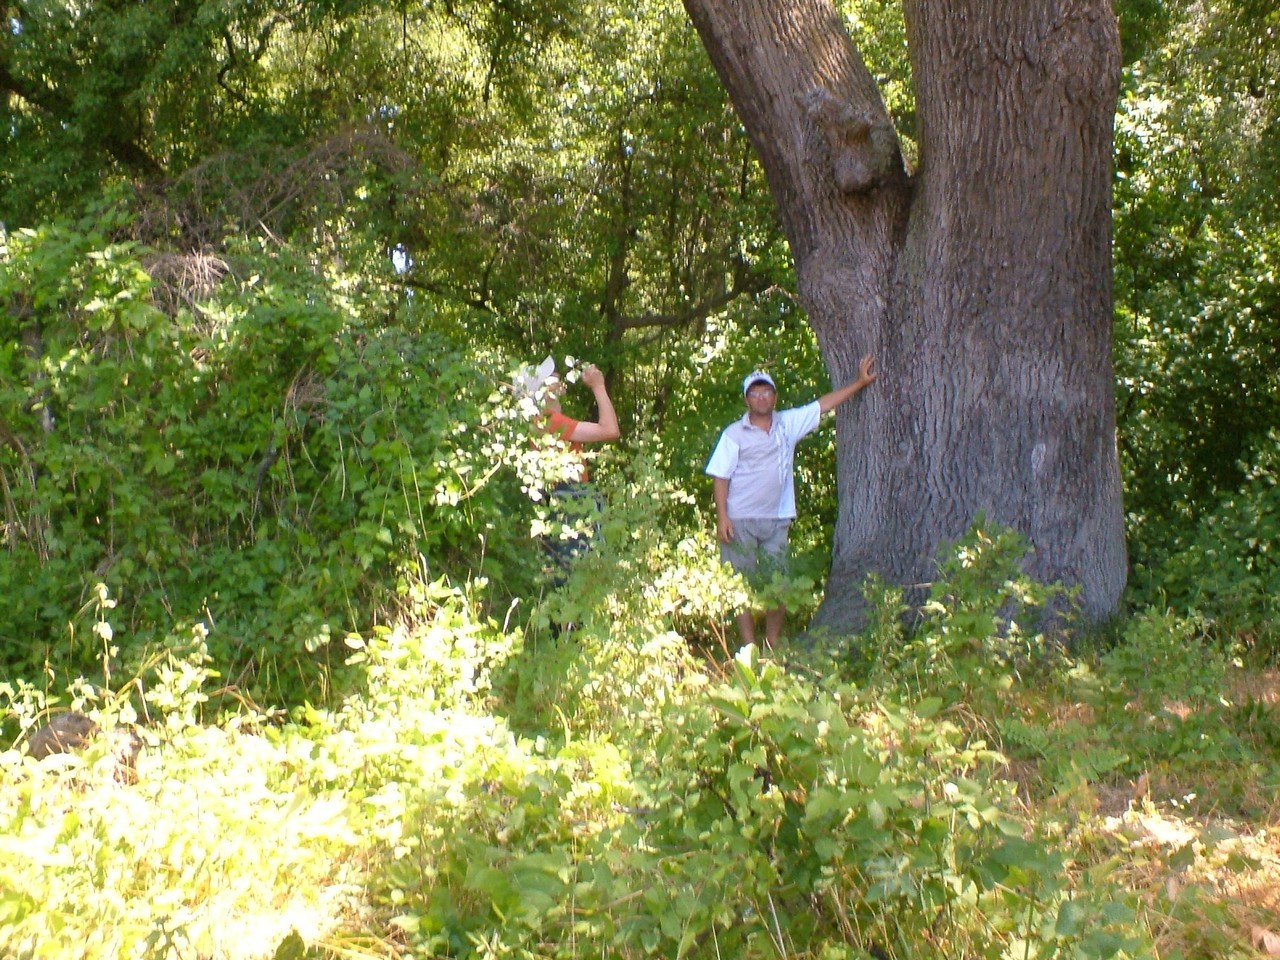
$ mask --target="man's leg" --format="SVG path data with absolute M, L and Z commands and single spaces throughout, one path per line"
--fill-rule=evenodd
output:
M 733 543 L 720 545 L 721 560 L 743 576 L 749 577 L 754 574 L 757 566 L 759 543 L 752 537 L 748 522 L 735 519 L 736 539 Z M 749 607 L 735 618 L 740 639 L 743 645 L 755 643 L 755 625 L 753 612 Z
M 789 565 L 789 520 L 780 520 L 772 523 L 761 531 L 760 549 L 763 557 L 761 565 L 767 578 L 778 572 L 787 573 Z M 780 640 L 785 618 L 785 607 L 780 604 L 775 608 L 768 610 L 765 617 L 765 645 L 769 650 L 776 646 Z
M 767 611 L 765 620 L 766 636 L 765 644 L 766 648 L 771 649 L 779 642 L 785 617 L 785 607 L 781 606 Z

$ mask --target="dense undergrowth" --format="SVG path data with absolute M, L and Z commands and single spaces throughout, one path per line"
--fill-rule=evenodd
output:
M 714 626 L 731 615 L 733 591 L 687 587 L 723 576 L 705 550 L 683 552 L 687 603 L 677 606 L 645 569 L 669 570 L 674 561 L 658 539 L 607 540 L 542 607 L 547 626 L 512 629 L 487 616 L 477 582 L 466 591 L 418 580 L 393 624 L 342 640 L 356 684 L 331 704 L 270 710 L 207 700 L 220 685 L 198 627 L 126 684 L 71 683 L 57 705 L 138 724 L 147 742 L 133 786 L 117 783 L 111 757 L 96 749 L 35 762 L 17 749 L 2 754 L 0 940 L 18 957 L 580 957 L 1248 957 L 1254 932 L 1275 923 L 1265 904 L 1240 905 L 1224 877 L 1249 878 L 1267 858 L 1245 842 L 1275 816 L 1267 797 L 1280 771 L 1273 699 L 1234 694 L 1232 656 L 1195 621 L 1153 610 L 1133 615 L 1104 648 L 1070 653 L 1030 629 L 1044 592 L 1018 575 L 1019 538 L 978 529 L 943 564 L 930 603 L 905 620 L 892 590 L 874 593 L 882 617 L 850 645 L 793 643 L 766 656 L 748 647 L 725 659 Z M 38 689 L 0 687 L 26 725 L 52 705 Z M 98 639 L 110 639 L 111 598 L 102 590 L 94 605 Z M 605 600 L 590 589 L 609 569 L 619 588 Z M 652 511 L 669 494 L 618 509 Z
M 206 623 L 211 654 L 229 682 L 279 699 L 324 696 L 313 684 L 342 662 L 324 659 L 335 637 L 384 616 L 396 604 L 396 583 L 407 577 L 480 576 L 500 570 L 522 588 L 521 539 L 489 536 L 498 518 L 522 511 L 510 474 L 492 475 L 527 438 L 489 402 L 504 371 L 482 356 L 464 355 L 403 306 L 404 322 L 391 322 L 390 292 L 375 276 L 325 276 L 287 249 L 242 248 L 236 258 L 188 258 L 183 267 L 204 279 L 162 281 L 166 268 L 130 243 L 111 240 L 114 213 L 82 223 L 14 234 L 0 270 L 0 301 L 20 304 L 17 314 L 0 314 L 0 500 L 4 522 L 0 532 L 0 640 L 15 672 L 75 674 L 96 665 L 101 651 L 93 635 L 76 632 L 77 613 L 99 580 L 117 596 L 116 632 L 129 638 L 116 671 L 131 673 L 176 625 Z
M 396 303 L 367 278 L 324 277 L 286 251 L 244 250 L 202 293 L 158 286 L 145 254 L 93 231 L 53 229 L 15 234 L 0 272 L 0 296 L 27 312 L 0 316 L 0 428 L 3 747 L 0 757 L 0 952 L 13 957 L 758 957 L 837 958 L 1245 957 L 1280 926 L 1280 905 L 1268 898 L 1280 745 L 1268 666 L 1276 648 L 1274 530 L 1278 522 L 1274 441 L 1195 531 L 1172 533 L 1135 580 L 1131 609 L 1103 632 L 1072 624 L 1069 596 L 1021 577 L 1022 540 L 981 523 L 943 553 L 928 600 L 915 611 L 884 585 L 867 585 L 868 627 L 856 637 L 797 636 L 779 650 L 738 649 L 730 623 L 751 592 L 786 601 L 797 624 L 814 608 L 819 573 L 803 561 L 770 584 L 745 585 L 719 567 L 693 476 L 655 435 L 596 465 L 605 504 L 594 546 L 559 589 L 540 564 L 536 536 L 558 535 L 539 492 L 549 462 L 503 384 L 505 360 L 462 348 L 423 304 Z M 69 708 L 137 729 L 144 742 L 135 783 L 124 782 L 106 744 L 34 761 L 23 746 L 36 725 Z

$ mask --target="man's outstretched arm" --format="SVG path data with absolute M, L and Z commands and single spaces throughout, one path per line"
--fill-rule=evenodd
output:
M 845 386 L 832 391 L 820 397 L 818 401 L 822 413 L 826 413 L 848 400 L 877 379 L 878 375 L 875 369 L 875 357 L 867 354 L 860 362 L 859 377 Z

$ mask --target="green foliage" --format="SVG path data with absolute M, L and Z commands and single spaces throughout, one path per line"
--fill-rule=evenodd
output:
M 505 536 L 488 555 L 481 546 L 507 510 L 505 486 L 486 487 L 500 452 L 523 441 L 510 425 L 488 418 L 490 386 L 448 344 L 405 325 L 383 324 L 389 304 L 376 281 L 319 275 L 284 249 L 245 248 L 211 295 L 169 314 L 158 308 L 155 282 L 143 267 L 144 252 L 109 242 L 92 225 L 87 231 L 53 227 L 14 235 L 0 270 L 0 299 L 20 305 L 0 337 L 5 378 L 0 389 L 0 463 L 5 521 L 0 583 L 8 600 L 0 617 L 11 669 L 37 669 L 48 660 L 63 677 L 83 671 L 96 655 L 91 636 L 75 633 L 87 570 L 107 583 L 126 611 L 120 625 L 135 653 L 172 617 L 206 622 L 212 651 L 227 674 L 258 688 L 313 681 L 324 647 L 335 634 L 363 626 L 397 604 L 396 589 L 421 575 L 481 573 L 487 562 L 519 553 Z
M 1145 610 L 1128 622 L 1119 643 L 1098 661 L 1101 699 L 1095 699 L 1101 725 L 1109 729 L 1111 742 L 1123 745 L 1129 757 L 1125 770 L 1133 777 L 1152 769 L 1188 766 L 1194 769 L 1226 763 L 1251 763 L 1269 760 L 1271 755 L 1265 740 L 1258 743 L 1247 736 L 1248 714 L 1241 714 L 1226 679 L 1240 665 L 1231 652 L 1207 634 L 1201 620 L 1179 616 L 1167 611 Z
M 1025 685 L 1003 685 L 1004 707 L 984 709 L 1001 746 L 1014 760 L 1035 763 L 1034 790 L 1043 797 L 1057 792 L 1087 794 L 1118 783 L 1124 786 L 1155 775 L 1175 781 L 1214 779 L 1214 802 L 1222 808 L 1257 809 L 1257 774 L 1277 762 L 1276 742 L 1265 730 L 1272 711 L 1251 696 L 1235 694 L 1231 680 L 1240 663 L 1206 632 L 1203 621 L 1149 608 L 1126 620 L 1109 650 L 1074 660 L 1062 658 L 1050 674 L 1040 670 L 1039 682 L 1054 691 L 1048 702 L 1071 705 L 1059 711 L 1046 711 L 1044 691 L 1034 697 Z M 1228 779 L 1223 769 L 1239 771 Z
M 803 624 L 816 607 L 820 558 L 814 551 L 792 557 L 785 570 L 770 570 L 767 577 L 745 578 L 720 562 L 713 521 L 705 514 L 712 504 L 689 492 L 680 479 L 664 473 L 661 452 L 635 443 L 626 463 L 606 454 L 595 480 L 601 508 L 589 497 L 581 499 L 582 514 L 551 530 L 541 518 L 534 527 L 554 537 L 574 533 L 589 536 L 592 548 L 573 563 L 560 587 L 546 592 L 534 620 L 539 630 L 555 625 L 643 624 L 646 631 L 671 630 L 703 650 L 717 650 L 728 656 L 738 643 L 734 618 L 745 610 L 763 611 L 784 604 L 795 624 Z M 695 482 L 705 490 L 709 483 L 701 474 Z M 692 531 L 685 518 L 695 517 Z
M 396 624 L 375 626 L 369 639 L 349 633 L 343 644 L 354 651 L 346 663 L 359 669 L 361 694 L 349 694 L 346 709 L 349 714 L 364 710 L 375 716 L 413 701 L 422 711 L 448 712 L 485 700 L 491 692 L 495 674 L 520 647 L 515 636 L 498 631 L 495 624 L 484 617 L 477 599 L 486 585 L 482 580 L 472 583 L 469 595 L 463 595 L 440 580 L 431 583 L 413 582 Z
M 1150 700 L 1149 707 L 1156 709 L 1168 701 L 1187 703 L 1198 707 L 1221 699 L 1229 658 L 1205 635 L 1202 624 L 1193 619 L 1182 618 L 1167 612 L 1145 611 L 1127 624 L 1120 642 L 1101 659 L 1101 667 L 1107 676 L 1128 691 L 1139 692 Z
M 817 688 L 795 680 L 773 664 L 757 662 L 749 648 L 738 656 L 725 683 L 710 690 L 705 706 L 690 703 L 664 732 L 655 776 L 653 857 L 662 864 L 666 883 L 646 899 L 655 901 L 657 932 L 678 940 L 677 953 L 755 955 L 785 954 L 802 944 L 816 956 L 824 949 L 910 957 L 923 948 L 963 954 L 1050 956 L 1065 948 L 1095 956 L 1080 927 L 1054 926 L 1052 916 L 1076 912 L 1103 920 L 1098 906 L 1081 899 L 1059 910 L 1061 858 L 1024 839 L 976 777 L 993 758 L 980 743 L 966 744 L 955 725 L 929 719 L 936 700 L 917 713 L 886 704 L 869 710 L 851 687 Z M 995 891 L 1019 891 L 1011 900 Z
M 1037 765 L 1036 774 L 1040 790 L 1049 793 L 1089 790 L 1090 786 L 1106 782 L 1119 772 L 1132 772 L 1131 756 L 1125 750 L 1099 738 L 1097 728 L 1080 721 L 1057 723 L 1050 728 L 1035 720 L 1010 715 L 995 718 L 996 732 L 1006 752 L 1014 759 L 1033 759 Z
M 299 740 L 275 740 L 192 723 L 192 692 L 207 686 L 211 677 L 198 631 L 185 654 L 170 652 L 146 678 L 146 715 L 149 719 L 137 784 L 117 784 L 107 743 L 99 740 L 82 754 L 57 754 L 38 763 L 16 749 L 0 753 L 0 829 L 7 855 L 0 859 L 0 950 L 11 957 L 158 958 L 190 952 L 206 956 L 243 956 L 284 938 L 293 926 L 330 914 L 344 899 L 354 874 L 347 802 L 338 792 L 313 792 L 297 781 L 296 772 L 307 751 Z M 140 718 L 122 709 L 117 692 L 81 687 L 66 691 L 72 707 L 85 711 L 103 727 Z
M 1273 8 L 1248 1 L 1183 7 L 1140 1 L 1118 5 L 1130 48 L 1141 51 L 1128 66 L 1116 124 L 1116 323 L 1117 413 L 1131 532 L 1130 555 L 1144 564 L 1173 538 L 1186 538 L 1224 490 L 1236 489 L 1280 415 L 1276 350 L 1280 300 L 1276 269 L 1280 237 L 1275 214 L 1280 187 L 1276 164 L 1278 30 Z
M 14 952 L 40 941 L 57 957 L 76 943 L 89 958 L 125 951 L 157 959 L 180 944 L 214 956 L 248 956 L 264 943 L 336 956 L 398 944 L 421 955 L 774 957 L 1096 957 L 1153 955 L 1134 904 L 1076 849 L 1044 839 L 996 777 L 1002 761 L 940 696 L 902 695 L 889 684 L 863 690 L 761 658 L 749 647 L 724 666 L 699 661 L 645 595 L 649 573 L 619 581 L 607 616 L 588 617 L 556 639 L 510 633 L 487 616 L 479 589 L 466 596 L 437 582 L 414 581 L 393 625 L 344 638 L 356 683 L 335 709 L 299 706 L 290 719 L 247 712 L 202 728 L 210 667 L 203 629 L 173 635 L 146 675 L 114 691 L 76 686 L 69 702 L 107 722 L 106 705 L 135 702 L 129 691 L 145 691 L 148 744 L 136 787 L 106 787 L 96 754 L 34 763 L 13 751 L 0 766 L 0 789 L 12 814 L 0 835 L 19 856 L 4 863 L 4 889 L 24 891 L 0 910 L 0 944 Z M 1020 551 L 1016 538 L 983 532 L 959 547 L 933 628 L 941 633 L 999 629 Z M 1173 665 L 1181 636 L 1165 640 L 1154 621 L 1132 635 L 1139 648 L 1107 658 L 1101 690 L 1143 683 L 1138 658 Z M 1083 723 L 1056 744 L 1079 755 L 1062 779 L 1106 776 L 1105 755 Z M 969 663 L 965 673 L 972 704 L 1023 697 L 1026 687 Z M 651 490 L 645 511 L 676 493 L 647 471 L 633 490 Z M 960 659 L 953 653 L 924 660 L 946 688 Z M 9 698 L 31 718 L 43 693 L 14 689 Z M 101 591 L 89 617 L 109 628 L 114 609 Z M 1127 729 L 1113 724 L 1092 734 L 1124 747 Z M 218 935 L 217 925 L 254 934 L 252 947 Z M 608 537 L 573 571 L 576 577 L 611 543 Z M 143 818 L 152 826 L 139 835 L 117 826 Z M 1037 730 L 1027 720 L 1021 741 L 1034 744 Z M 93 802 L 67 817 L 86 790 Z
M 1062 588 L 1037 583 L 1019 568 L 1029 549 L 1025 538 L 1011 529 L 990 529 L 979 516 L 965 538 L 942 549 L 938 578 L 931 584 L 928 598 L 916 612 L 903 608 L 901 591 L 872 581 L 867 592 L 873 609 L 872 627 L 860 650 L 875 682 L 897 681 L 922 694 L 942 696 L 947 703 L 966 703 L 981 710 L 992 705 L 985 698 L 1000 698 L 1023 671 L 1051 664 L 1055 651 L 1055 639 L 1026 631 L 1025 623 L 1035 627 L 1063 598 Z
M 1280 610 L 1276 599 L 1280 594 L 1280 557 L 1275 553 L 1280 534 L 1280 433 L 1272 430 L 1247 471 L 1245 481 L 1237 491 L 1223 495 L 1192 532 L 1174 540 L 1153 557 L 1145 582 L 1138 584 L 1141 594 L 1157 602 L 1166 602 L 1187 613 L 1205 619 L 1207 628 L 1222 639 L 1234 638 L 1264 660 L 1275 658 L 1280 642 Z
M 932 955 L 939 946 L 989 956 L 1109 956 L 1107 946 L 1140 945 L 1123 931 L 1134 915 L 1103 897 L 1066 894 L 1063 857 L 1016 836 L 1019 830 L 974 776 L 993 758 L 979 745 L 965 745 L 960 729 L 893 706 L 866 707 L 851 688 L 817 689 L 744 650 L 718 685 L 694 675 L 659 699 L 633 681 L 653 647 L 633 658 L 597 662 L 584 697 L 601 696 L 618 708 L 608 729 L 588 734 L 578 723 L 598 724 L 594 711 L 563 713 L 560 738 L 471 740 L 466 755 L 439 739 L 422 759 L 449 769 L 445 780 L 419 772 L 403 778 L 395 792 L 409 819 L 396 835 L 395 859 L 379 890 L 400 929 L 419 952 L 465 956 L 572 956 L 602 952 L 610 956 L 857 956 L 875 950 L 901 957 Z
M 901 590 L 874 586 L 872 628 L 838 648 L 732 656 L 735 612 L 784 601 L 798 623 L 812 607 L 835 516 L 834 437 L 825 430 L 799 449 L 798 566 L 769 584 L 746 584 L 717 562 L 704 462 L 719 429 L 742 412 L 738 383 L 748 367 L 772 368 L 788 404 L 828 389 L 822 357 L 788 291 L 795 285 L 759 167 L 678 3 L 430 3 L 392 8 L 356 0 L 284 7 L 179 3 L 15 7 L 0 59 L 0 450 L 0 699 L 11 749 L 0 755 L 0 953 L 22 957 L 319 956 L 1076 957 L 1149 956 L 1147 917 L 1184 930 L 1185 956 L 1239 955 L 1239 920 L 1209 886 L 1136 904 L 1114 888 L 1113 865 L 1166 859 L 1107 838 L 1086 804 L 1147 774 L 1186 810 L 1194 793 L 1218 815 L 1269 809 L 1280 773 L 1273 703 L 1231 691 L 1236 651 L 1275 652 L 1276 418 L 1276 11 L 1253 0 L 1206 6 L 1120 2 L 1128 68 L 1117 128 L 1117 403 L 1140 606 L 1105 653 L 1068 658 L 1040 633 L 1068 606 L 1024 577 L 1020 538 L 981 526 L 948 550 L 922 609 L 905 611 Z M 608 371 L 627 437 L 595 464 L 605 508 L 570 523 L 600 533 L 556 590 L 540 575 L 537 536 L 560 533 L 542 499 L 558 463 L 499 384 L 513 364 L 548 352 L 590 355 Z M 115 784 L 103 746 L 34 763 L 20 739 L 63 707 L 139 727 L 146 741 L 138 785 Z M 914 119 L 899 3 L 840 3 L 912 152 Z M 1014 761 L 1032 806 L 1015 801 L 991 742 Z M 1198 857 L 1190 842 L 1166 858 L 1178 872 Z
M 351 166 L 378 170 L 377 184 L 404 170 L 394 157 L 379 157 L 376 137 L 343 148 L 343 129 L 378 127 L 370 112 L 385 119 L 422 104 L 416 92 L 424 90 L 431 118 L 459 108 L 458 88 L 486 100 L 500 91 L 516 104 L 524 100 L 547 44 L 573 31 L 577 7 L 560 2 L 488 4 L 456 0 L 393 10 L 363 0 L 295 5 L 184 0 L 171 6 L 55 3 L 6 7 L 5 42 L 0 49 L 0 78 L 6 95 L 0 103 L 0 221 L 26 225 L 83 208 L 107 184 L 133 181 L 164 188 L 178 208 L 151 225 L 198 243 L 218 239 L 222 213 L 232 212 L 249 225 L 269 224 L 278 234 L 325 219 L 297 216 L 333 203 L 326 181 L 347 181 Z
M 683 518 L 690 513 L 700 516 L 698 500 L 677 481 L 666 476 L 652 454 L 636 445 L 625 464 L 612 456 L 612 463 L 596 472 L 594 482 L 602 499 L 599 513 L 583 518 L 580 528 L 591 535 L 591 549 L 574 564 L 563 587 L 549 594 L 541 608 L 541 627 L 554 623 L 640 623 L 652 630 L 664 625 L 693 637 L 714 636 L 720 622 L 746 601 L 746 586 L 723 569 L 704 522 L 689 532 Z

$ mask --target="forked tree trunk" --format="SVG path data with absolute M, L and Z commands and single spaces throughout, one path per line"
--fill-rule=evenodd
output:
M 829 0 L 685 0 L 685 4 L 760 156 L 794 255 L 800 293 L 834 384 L 852 379 L 860 355 L 873 351 L 881 361 L 879 382 L 837 412 L 839 505 L 831 573 L 819 622 L 841 628 L 856 622 L 862 578 L 872 570 L 901 585 L 930 581 L 940 543 L 962 536 L 977 514 L 1023 531 L 1035 549 L 1026 566 L 1036 578 L 1078 586 L 1085 614 L 1096 621 L 1113 612 L 1124 586 L 1127 568 L 1113 406 L 1110 193 L 1112 125 L 1120 68 L 1118 31 L 1110 0 L 904 0 L 919 118 L 920 165 L 912 178 L 903 171 L 896 139 L 877 89 Z

